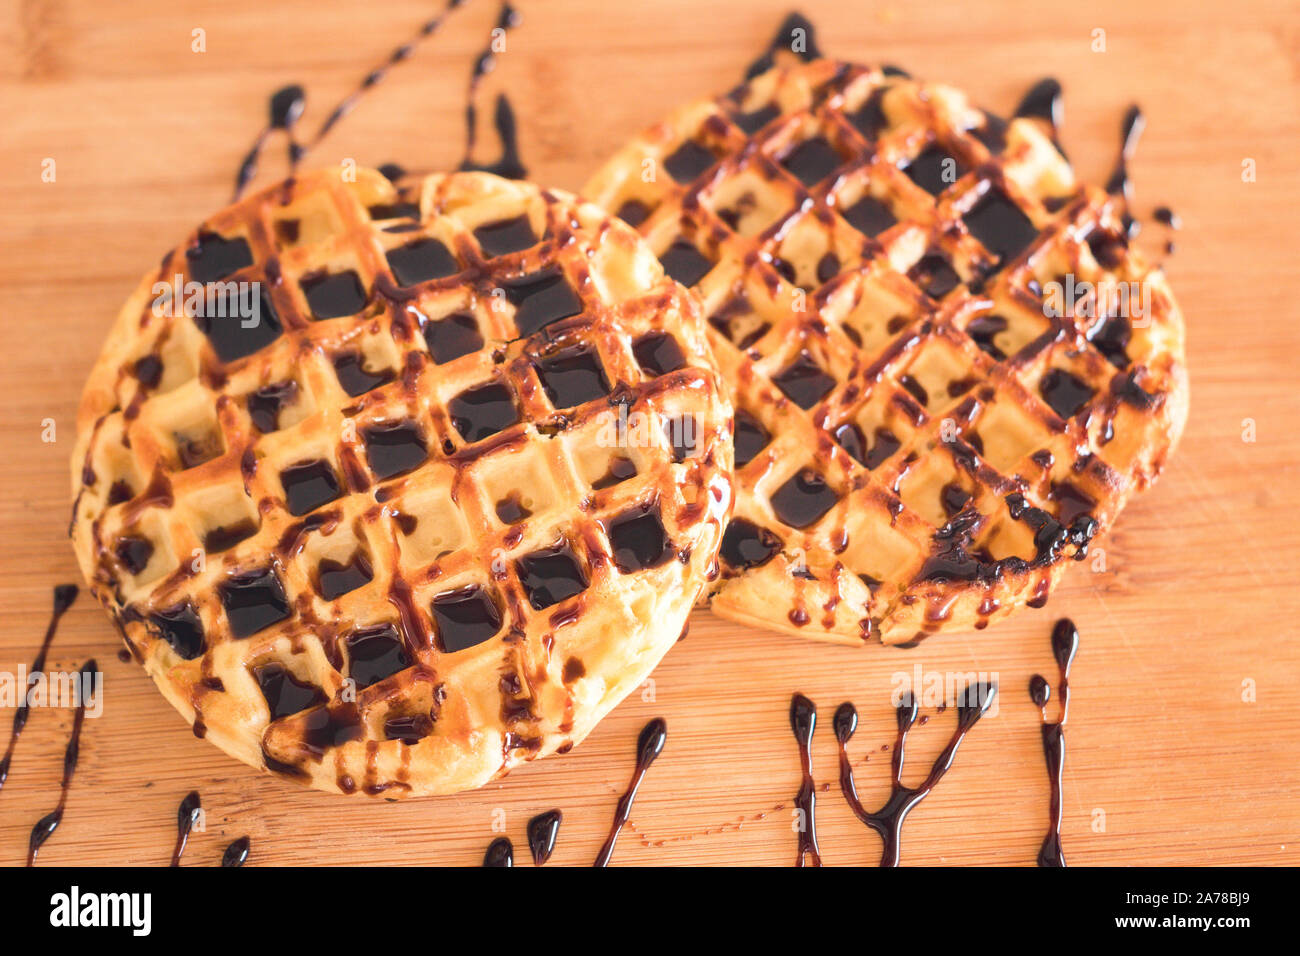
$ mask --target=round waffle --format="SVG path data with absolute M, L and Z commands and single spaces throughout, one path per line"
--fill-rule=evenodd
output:
M 479 173 L 434 176 L 402 188 L 364 169 L 348 182 L 336 172 L 313 172 L 251 196 L 212 217 L 145 279 L 124 307 L 86 386 L 78 417 L 72 538 L 82 571 L 165 696 L 206 737 L 239 759 L 327 790 L 398 796 L 451 792 L 476 787 L 524 761 L 572 746 L 644 678 L 681 634 L 691 607 L 716 564 L 723 523 L 731 505 L 731 409 L 709 353 L 699 304 L 671 279 L 632 229 L 571 196 Z M 181 282 L 201 284 L 199 299 L 170 295 L 165 290 Z
M 1153 481 L 1181 433 L 1188 405 L 1181 316 L 1162 274 L 1129 248 L 1124 200 L 1078 183 L 1065 159 L 1036 119 L 1004 121 L 971 106 L 959 91 L 915 81 L 898 72 L 819 60 L 763 73 L 727 95 L 686 106 L 618 152 L 587 186 L 586 194 L 641 230 L 672 276 L 699 292 L 710 323 L 711 344 L 736 406 L 737 507 L 722 546 L 722 577 L 710 587 L 712 608 L 724 617 L 833 641 L 906 644 L 939 630 L 981 627 L 1025 603 L 1041 604 L 1070 558 L 1083 559 L 1090 540 L 1113 521 L 1131 493 Z

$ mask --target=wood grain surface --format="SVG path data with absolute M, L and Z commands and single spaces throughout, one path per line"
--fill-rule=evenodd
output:
M 1300 196 L 1300 11 L 1290 2 L 1193 3 L 1186 0 L 808 3 L 823 50 L 841 58 L 893 62 L 964 88 L 985 107 L 1007 113 L 1034 79 L 1054 73 L 1067 89 L 1063 142 L 1082 177 L 1102 180 L 1113 161 L 1124 107 L 1140 101 L 1150 122 L 1132 167 L 1140 215 L 1168 202 L 1184 221 L 1167 271 L 1187 317 L 1193 409 L 1183 443 L 1156 489 L 1136 500 L 1104 541 L 1105 571 L 1077 565 L 1048 605 L 983 632 L 939 637 L 912 650 L 828 646 L 742 629 L 702 612 L 643 693 L 626 701 L 571 755 L 534 764 L 474 794 L 393 804 L 309 792 L 235 762 L 193 735 L 136 666 L 117 660 L 118 640 L 105 614 L 83 593 L 54 643 L 49 666 L 65 670 L 95 656 L 106 676 L 104 715 L 88 722 L 64 823 L 40 855 L 49 864 L 166 864 L 181 796 L 197 787 L 208 814 L 185 863 L 211 866 L 234 836 L 252 836 L 251 864 L 478 864 L 490 839 L 504 831 L 523 858 L 528 816 L 556 806 L 565 812 L 554 864 L 590 863 L 632 769 L 637 732 L 650 717 L 666 716 L 669 742 L 643 787 L 614 864 L 792 864 L 796 852 L 790 809 L 799 769 L 786 711 L 795 690 L 817 701 L 822 719 L 813 747 L 821 850 L 827 864 L 874 864 L 881 843 L 855 821 L 838 792 L 830 717 L 841 700 L 856 702 L 862 722 L 852 746 L 865 803 L 883 800 L 893 731 L 892 680 L 898 671 L 990 672 L 1003 688 L 998 710 L 968 736 L 949 775 L 906 823 L 903 864 L 1032 865 L 1046 824 L 1048 788 L 1029 676 L 1052 671 L 1048 634 L 1057 616 L 1073 616 L 1083 636 L 1074 674 L 1064 786 L 1064 846 L 1071 865 L 1300 863 L 1299 599 L 1295 569 L 1300 547 L 1297 212 Z M 75 401 L 113 315 L 133 285 L 193 224 L 226 202 L 238 162 L 263 120 L 267 94 L 290 81 L 307 86 L 309 126 L 440 3 L 361 0 L 197 3 L 190 0 L 3 0 L 0 4 L 0 323 L 0 672 L 28 664 L 46 625 L 52 584 L 78 578 L 65 535 Z M 523 20 L 481 94 L 507 89 L 519 111 L 523 156 L 535 181 L 573 189 L 621 142 L 678 103 L 730 87 L 768 40 L 788 8 L 776 0 L 665 0 L 647 4 L 521 0 Z M 494 4 L 473 0 L 328 137 L 310 160 L 448 169 L 461 159 L 465 86 L 473 59 L 498 12 Z M 35 710 L 0 798 L 0 864 L 21 864 L 32 824 L 54 806 L 71 711 Z M 917 781 L 953 725 L 950 709 L 913 733 L 907 782 Z M 263 181 L 284 169 L 274 149 L 264 162 Z M 206 53 L 190 49 L 194 29 L 206 31 Z M 56 182 L 41 181 L 44 159 L 56 160 Z M 1106 52 L 1091 50 L 1095 29 L 1106 31 Z M 1256 182 L 1242 181 L 1245 159 L 1254 160 Z

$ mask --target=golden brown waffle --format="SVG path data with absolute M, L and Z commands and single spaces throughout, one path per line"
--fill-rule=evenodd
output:
M 586 194 L 640 229 L 671 275 L 698 291 L 711 324 L 710 340 L 736 406 L 737 508 L 722 547 L 723 576 L 711 589 L 711 607 L 725 617 L 833 641 L 908 643 L 938 630 L 982 627 L 1025 603 L 1041 605 L 1069 558 L 1083 558 L 1090 538 L 1112 522 L 1132 491 L 1152 482 L 1179 437 L 1188 407 L 1182 318 L 1163 277 L 1128 247 L 1122 200 L 1076 183 L 1071 169 L 1037 120 L 1002 121 L 971 106 L 961 93 L 883 70 L 821 61 L 770 70 L 724 96 L 683 107 L 615 155 L 587 186 Z M 1147 314 L 1117 316 L 1121 283 L 1136 283 L 1150 295 Z M 1073 276 L 1075 301 L 1070 309 L 1050 284 Z
M 677 638 L 716 558 L 731 499 L 730 407 L 708 351 L 699 304 L 671 279 L 632 229 L 570 196 L 478 173 L 432 176 L 403 190 L 365 169 L 347 183 L 335 172 L 314 172 L 241 201 L 208 220 L 128 300 L 89 379 L 79 411 L 72 538 L 84 574 L 120 625 L 127 645 L 194 729 L 237 758 L 330 790 L 396 796 L 450 792 L 478 786 L 523 761 L 571 747 L 644 678 Z M 155 309 L 155 281 L 170 284 L 174 274 L 203 283 L 261 282 L 261 320 L 249 329 L 205 303 L 201 313 Z

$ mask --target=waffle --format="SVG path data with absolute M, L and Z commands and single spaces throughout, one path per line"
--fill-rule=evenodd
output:
M 90 376 L 79 410 L 71 535 L 82 571 L 123 632 L 128 647 L 195 731 L 239 759 L 326 790 L 394 797 L 459 791 L 478 786 L 526 760 L 570 748 L 645 677 L 675 640 L 716 561 L 724 521 L 731 505 L 731 408 L 711 359 L 697 302 L 668 277 L 633 229 L 573 197 L 480 173 L 435 176 L 400 187 L 364 169 L 350 182 L 323 170 L 277 185 L 219 212 L 169 255 L 127 302 Z M 238 310 L 230 292 L 223 321 L 219 297 L 160 311 L 156 303 L 176 272 L 197 283 L 250 283 Z M 260 321 L 248 320 L 255 292 L 261 282 Z
M 672 276 L 699 292 L 710 324 L 710 341 L 735 403 L 737 506 L 722 545 L 722 575 L 708 590 L 713 610 L 734 620 L 843 643 L 909 644 L 935 631 L 983 627 L 1023 604 L 1040 605 L 1063 571 L 1118 514 L 1130 494 L 1154 480 L 1180 435 L 1188 408 L 1182 318 L 1162 274 L 1129 248 L 1124 200 L 1080 184 L 1045 128 L 1033 119 L 1004 120 L 975 108 L 955 89 L 916 81 L 899 72 L 819 60 L 768 70 L 730 93 L 681 108 L 618 152 L 587 185 L 585 194 L 639 228 Z M 1134 282 L 1150 295 L 1144 315 L 1122 299 Z

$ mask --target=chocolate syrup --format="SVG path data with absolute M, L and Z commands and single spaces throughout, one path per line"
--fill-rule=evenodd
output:
M 1132 157 L 1145 126 L 1145 119 L 1138 105 L 1132 105 L 1126 112 L 1121 128 L 1120 152 L 1115 168 L 1106 184 L 1107 193 L 1122 196 L 1127 203 L 1132 200 L 1132 184 L 1129 178 L 1127 164 Z M 1130 238 L 1135 236 L 1139 227 L 1137 221 L 1125 212 L 1124 218 L 1126 230 Z
M 594 348 L 587 344 L 558 351 L 536 363 L 536 370 L 547 398 L 555 409 L 572 408 L 609 394 L 611 386 Z
M 170 864 L 171 867 L 178 867 L 194 825 L 201 811 L 201 800 L 197 791 L 191 791 L 182 799 L 177 812 L 177 836 Z
M 957 180 L 962 178 L 967 172 L 967 168 L 958 158 L 936 143 L 928 146 L 909 163 L 901 168 L 915 183 L 936 198 Z
M 552 810 L 539 814 L 529 820 L 527 830 L 530 853 L 536 866 L 542 866 L 548 861 L 554 850 L 563 815 L 559 809 Z
M 534 610 L 543 610 L 584 591 L 588 585 L 588 580 L 576 555 L 566 541 L 558 545 L 532 552 L 517 559 L 515 566 L 518 578 Z
M 494 125 L 502 146 L 501 157 L 495 163 L 477 164 L 471 158 L 476 140 L 477 110 L 475 99 L 481 79 L 496 67 L 496 54 L 492 46 L 493 41 L 489 43 L 475 60 L 469 83 L 466 108 L 466 143 L 464 157 L 457 168 L 462 171 L 482 171 L 513 179 L 523 179 L 528 173 L 520 160 L 517 139 L 517 128 L 513 110 L 505 94 L 498 95 L 494 115 Z M 493 32 L 499 30 L 504 33 L 520 24 L 522 17 L 508 2 L 503 4 Z
M 417 43 L 436 32 L 443 20 L 450 12 L 463 5 L 464 0 L 449 0 L 442 13 L 422 24 L 417 35 L 414 39 L 396 47 L 380 65 L 368 72 L 356 88 L 337 105 L 324 122 L 313 139 L 312 145 L 318 142 L 346 115 L 350 113 L 362 95 L 383 80 L 392 67 L 409 58 L 413 52 Z
M 276 130 L 283 131 L 287 139 L 287 151 L 291 173 L 297 166 L 306 149 L 296 139 L 294 130 L 305 106 L 305 92 L 301 86 L 291 85 L 282 88 L 273 93 L 269 100 L 267 125 L 260 131 L 241 163 L 237 173 L 235 187 L 231 202 L 237 201 L 248 184 L 256 174 L 261 152 L 269 136 Z
M 1057 722 L 1046 721 L 1045 707 L 1050 695 L 1050 685 L 1043 676 L 1035 673 L 1030 683 L 1030 698 L 1043 712 L 1042 739 L 1049 780 L 1052 786 L 1049 814 L 1049 827 L 1041 845 L 1037 860 L 1038 867 L 1066 867 L 1061 840 L 1060 831 L 1062 819 L 1062 777 L 1065 754 L 1064 728 L 1068 717 L 1069 691 L 1069 671 L 1078 650 L 1079 636 L 1077 628 L 1069 618 L 1061 618 L 1054 627 L 1051 639 L 1052 651 L 1059 670 L 1058 682 L 1060 701 L 1060 710 Z
M 800 13 L 791 12 L 779 27 L 763 53 L 749 65 L 745 72 L 745 80 L 751 79 L 775 66 L 775 55 L 782 51 L 790 52 L 806 62 L 823 57 L 816 40 L 815 28 L 811 22 Z M 803 49 L 797 51 L 792 48 L 796 30 L 803 30 Z
M 435 626 L 437 648 L 444 653 L 453 653 L 481 643 L 495 636 L 501 629 L 502 619 L 499 607 L 489 592 L 479 585 L 468 585 L 437 595 L 431 603 L 431 611 Z
M 79 671 L 78 682 L 83 695 L 74 715 L 73 727 L 65 750 L 59 800 L 55 809 L 37 822 L 30 833 L 26 866 L 33 866 L 40 848 L 54 833 L 62 822 L 71 782 L 79 757 L 80 739 L 90 694 L 86 689 L 94 686 L 98 673 L 97 663 L 92 659 L 85 663 Z M 60 612 L 56 588 L 56 619 Z M 71 597 L 66 603 L 71 604 Z
M 515 308 L 514 322 L 521 336 L 529 336 L 552 324 L 579 314 L 583 309 L 583 303 L 562 272 L 554 268 L 548 268 L 519 278 L 504 280 L 501 285 L 507 299 Z
M 715 262 L 703 255 L 695 245 L 687 239 L 678 237 L 659 258 L 665 272 L 672 278 L 680 283 L 689 287 L 694 285 L 714 268 Z
M 513 845 L 507 837 L 499 837 L 490 843 L 484 855 L 482 866 L 490 868 L 508 868 L 514 866 L 513 853 Z
M 806 528 L 820 520 L 839 500 L 839 496 L 822 475 L 811 469 L 804 469 L 795 474 L 771 495 L 770 502 L 774 513 L 778 519 L 793 528 Z
M 675 547 L 664 526 L 658 507 L 634 506 L 629 510 L 609 520 L 606 527 L 611 546 L 613 562 L 620 572 L 627 574 L 661 565 L 670 559 Z
M 789 716 L 791 728 L 798 744 L 801 770 L 801 784 L 795 798 L 795 806 L 803 815 L 798 835 L 796 866 L 822 866 L 816 834 L 815 810 L 816 802 L 815 787 L 812 774 L 811 742 L 815 730 L 817 713 L 815 704 L 803 694 L 797 693 L 792 697 Z
M 1010 517 L 1027 525 L 1034 533 L 1035 556 L 1030 562 L 1016 555 L 994 560 L 985 549 L 971 550 L 974 537 L 983 526 L 985 519 L 977 509 L 965 508 L 934 534 L 935 550 L 923 565 L 917 580 L 941 583 L 959 581 L 989 583 L 999 581 L 1007 571 L 1018 573 L 1047 566 L 1058 560 L 1064 548 L 1071 544 L 1075 545 L 1074 558 L 1078 562 L 1086 557 L 1089 544 L 1097 529 L 1096 519 L 1091 514 L 1078 514 L 1067 526 L 1047 512 L 1029 504 L 1021 493 L 1012 493 L 1005 497 Z
M 1014 116 L 1024 118 L 1035 118 L 1044 120 L 1050 125 L 1054 138 L 1063 121 L 1063 93 L 1059 81 L 1050 76 L 1037 82 L 1024 96 L 1014 112 Z
M 298 85 L 288 86 L 276 91 L 270 99 L 268 123 L 260 132 L 241 163 L 236 179 L 232 202 L 237 201 L 256 174 L 261 152 L 268 138 L 276 131 L 283 131 L 288 141 L 287 150 L 291 176 L 303 157 L 323 139 L 343 117 L 349 113 L 364 94 L 382 81 L 394 66 L 410 57 L 418 43 L 435 33 L 449 14 L 463 4 L 466 0 L 448 0 L 442 12 L 423 23 L 415 37 L 395 48 L 382 63 L 368 72 L 356 87 L 333 109 L 313 136 L 304 145 L 295 138 L 294 129 L 305 107 L 305 91 Z
M 638 737 L 637 760 L 631 780 L 625 792 L 619 799 L 609 833 L 593 864 L 596 868 L 608 866 L 618 837 L 629 818 L 635 797 L 649 767 L 662 752 L 666 739 L 666 720 L 660 716 L 646 724 Z
M 223 854 L 220 866 L 224 868 L 233 868 L 242 867 L 247 860 L 250 850 L 250 839 L 247 835 L 229 844 Z
M 807 351 L 802 351 L 789 366 L 774 375 L 773 381 L 785 395 L 806 411 L 810 409 L 826 395 L 836 384 L 835 378 L 824 371 Z
M 60 619 L 76 600 L 79 590 L 75 584 L 56 585 L 53 590 L 53 611 L 41 644 L 28 672 L 28 682 L 26 690 L 30 690 L 36 675 L 44 670 L 47 653 L 56 632 Z M 16 709 L 12 721 L 12 732 L 3 757 L 0 761 L 0 790 L 4 786 L 11 764 L 12 757 L 18 741 L 27 723 L 29 716 L 26 691 Z
M 897 733 L 891 756 L 891 793 L 884 806 L 874 812 L 867 812 L 858 797 L 852 767 L 847 752 L 847 744 L 857 729 L 857 712 L 851 702 L 842 703 L 834 715 L 833 725 L 840 752 L 840 785 L 846 800 L 860 821 L 880 835 L 884 841 L 880 866 L 887 867 L 899 866 L 901 831 L 908 813 L 928 795 L 951 767 L 958 748 L 967 734 L 985 713 L 996 695 L 997 687 L 991 684 L 976 684 L 966 688 L 966 701 L 957 707 L 957 724 L 946 746 L 935 760 L 925 780 L 916 788 L 906 787 L 901 780 L 907 734 L 918 721 L 919 706 L 915 697 L 908 692 L 897 705 Z
M 712 150 L 693 140 L 687 140 L 663 161 L 663 167 L 675 181 L 687 185 L 716 163 L 717 157 Z
M 750 462 L 765 448 L 770 444 L 771 435 L 757 419 L 741 408 L 735 412 L 734 425 L 735 466 L 739 469 Z

